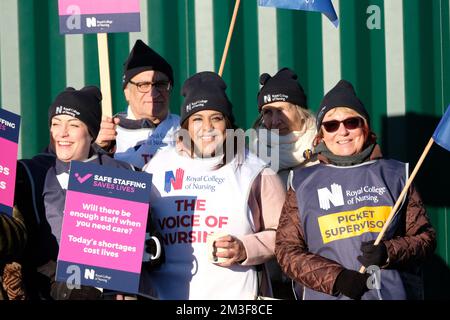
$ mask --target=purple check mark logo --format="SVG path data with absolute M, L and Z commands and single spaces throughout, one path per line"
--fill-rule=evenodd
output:
M 93 174 L 87 174 L 83 177 L 82 177 L 77 173 L 75 173 L 75 176 L 77 179 L 81 184 L 88 180 L 92 175 L 93 177 Z

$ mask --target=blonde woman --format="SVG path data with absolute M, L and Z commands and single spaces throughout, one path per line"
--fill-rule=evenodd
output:
M 251 148 L 261 159 L 270 158 L 272 169 L 276 170 L 286 189 L 290 188 L 289 176 L 293 168 L 297 167 L 308 166 L 314 163 L 310 159 L 312 145 L 316 132 L 315 119 L 313 115 L 307 108 L 307 98 L 296 74 L 291 69 L 283 68 L 272 77 L 266 73 L 260 75 L 260 82 L 262 86 L 257 96 L 259 115 L 253 127 L 257 130 L 256 139 L 252 140 Z M 281 271 L 274 259 L 269 263 L 269 267 L 274 294 L 278 298 L 294 299 L 291 287 L 291 282 Z M 301 288 L 297 286 L 295 291 L 301 292 Z M 302 296 L 298 292 L 297 297 Z
M 278 174 L 288 190 L 288 179 L 289 173 L 294 167 L 308 165 L 310 152 L 313 140 L 316 134 L 315 120 L 313 115 L 307 108 L 307 98 L 302 87 L 297 80 L 297 75 L 291 70 L 287 68 L 283 68 L 272 77 L 269 74 L 265 73 L 260 76 L 260 82 L 262 87 L 258 94 L 258 109 L 260 114 L 253 127 L 258 130 L 257 139 L 253 140 L 252 145 L 253 150 L 259 156 L 264 159 L 266 149 L 269 158 L 279 157 L 275 160 L 278 164 Z M 276 167 L 272 160 L 272 168 Z

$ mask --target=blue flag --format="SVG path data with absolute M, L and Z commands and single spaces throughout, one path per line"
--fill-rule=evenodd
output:
M 433 138 L 436 143 L 442 147 L 450 151 L 450 104 L 438 125 L 433 135 Z
M 326 15 L 331 22 L 338 28 L 339 20 L 336 13 L 331 0 L 259 0 L 259 5 L 262 6 L 272 7 L 297 10 L 314 11 L 321 12 Z

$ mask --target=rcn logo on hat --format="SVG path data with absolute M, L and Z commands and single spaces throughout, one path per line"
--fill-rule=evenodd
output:
M 265 105 L 267 103 L 273 102 L 272 101 L 271 95 L 265 95 L 264 97 L 264 101 Z
M 189 103 L 186 107 L 186 112 L 190 112 L 192 110 L 197 108 L 206 106 L 209 100 L 200 100 L 193 102 Z
M 61 106 L 56 107 L 55 112 L 55 114 L 65 114 L 74 117 L 76 117 L 80 115 L 80 112 L 73 108 L 63 106 L 59 105 Z
M 264 103 L 266 104 L 272 102 L 280 101 L 285 102 L 289 99 L 289 96 L 285 94 L 280 93 L 278 94 L 269 94 L 264 96 Z
M 320 110 L 318 114 L 318 118 L 321 118 L 328 107 L 326 104 L 325 106 L 323 106 Z

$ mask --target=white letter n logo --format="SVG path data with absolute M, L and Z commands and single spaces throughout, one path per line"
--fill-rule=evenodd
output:
M 97 22 L 95 17 L 90 17 L 92 18 L 86 18 L 86 24 L 88 28 L 96 27 L 97 25 L 97 23 L 95 22 Z
M 318 194 L 320 207 L 321 209 L 328 210 L 330 207 L 330 201 L 335 207 L 344 205 L 344 201 L 343 197 L 342 188 L 340 185 L 336 184 L 332 184 L 331 187 L 331 193 L 328 188 L 323 188 L 318 190 Z
M 93 269 L 85 269 L 85 273 L 84 275 L 85 279 L 89 279 L 93 280 L 95 276 L 95 270 Z

